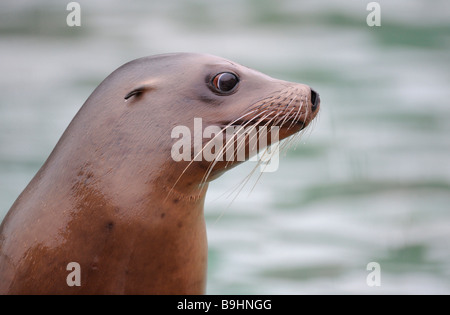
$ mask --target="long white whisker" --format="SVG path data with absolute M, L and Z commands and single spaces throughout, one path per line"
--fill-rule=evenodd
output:
M 232 201 L 234 201 L 237 196 L 239 195 L 243 188 L 247 183 L 250 179 L 258 167 L 261 165 L 262 161 L 262 157 L 258 159 L 257 164 L 253 169 L 241 182 L 230 194 L 229 197 L 232 194 L 238 189 L 238 191 Z M 266 127 L 274 121 L 277 116 L 275 116 L 271 118 L 263 127 Z M 268 147 L 266 147 L 264 152 L 263 155 L 267 153 Z M 279 132 L 279 131 L 280 130 L 276 131 Z
M 174 188 L 184 174 L 191 165 L 200 154 L 203 154 L 204 149 L 213 141 L 219 136 L 223 133 L 224 130 L 230 126 L 244 117 L 256 111 L 256 109 L 255 109 L 248 112 L 246 112 L 238 118 L 229 123 L 228 125 L 221 129 L 221 131 L 217 134 L 203 146 L 201 151 L 196 154 L 192 160 L 188 164 L 179 176 L 172 187 L 171 188 L 166 197 L 165 200 L 167 200 L 167 199 L 173 191 Z M 200 186 L 204 184 L 203 180 L 202 182 L 201 180 Z
M 206 182 L 206 181 L 210 174 L 213 168 L 216 164 L 218 162 L 216 158 L 209 166 L 207 170 L 207 171 L 203 177 L 202 182 Z M 226 149 L 227 151 L 229 144 L 232 142 L 230 141 L 234 141 L 234 136 L 233 136 L 226 142 L 225 146 L 223 146 L 220 152 L 215 156 L 221 156 Z M 248 125 L 254 118 L 259 116 L 262 113 L 260 113 L 257 115 L 249 121 L 239 127 L 238 132 L 244 129 L 246 125 Z M 230 161 L 227 161 L 225 168 L 227 167 Z M 238 141 L 238 139 L 235 140 Z M 234 152 L 233 155 L 234 157 Z

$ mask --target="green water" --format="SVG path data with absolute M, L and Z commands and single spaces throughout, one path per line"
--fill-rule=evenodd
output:
M 205 52 L 225 57 L 278 78 L 305 83 L 319 91 L 322 102 L 321 113 L 310 132 L 280 160 L 278 172 L 263 174 L 254 189 L 252 181 L 236 196 L 232 192 L 254 165 L 248 162 L 211 183 L 205 207 L 209 247 L 208 294 L 266 293 L 311 294 L 450 293 L 450 88 L 450 16 L 444 1 L 381 1 L 381 27 L 369 27 L 366 23 L 368 1 L 276 1 L 263 0 L 229 1 L 136 1 L 132 4 L 116 1 L 79 1 L 82 9 L 82 27 L 71 28 L 66 25 L 66 2 L 42 1 L 1 1 L 0 9 L 0 219 L 4 216 L 14 201 L 45 160 L 71 119 L 92 91 L 110 72 L 131 59 L 151 54 L 181 51 Z M 366 265 L 373 261 L 381 265 L 381 287 L 368 287 Z

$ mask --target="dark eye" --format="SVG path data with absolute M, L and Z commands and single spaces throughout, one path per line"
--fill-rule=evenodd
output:
M 225 72 L 223 73 L 217 74 L 212 80 L 212 84 L 215 89 L 220 92 L 225 93 L 229 92 L 235 88 L 239 81 L 238 77 L 235 74 L 231 73 Z

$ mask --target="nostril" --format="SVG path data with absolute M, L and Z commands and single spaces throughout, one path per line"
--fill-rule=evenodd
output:
M 312 109 L 314 112 L 317 108 L 320 102 L 320 98 L 319 95 L 315 90 L 311 89 L 311 97 Z

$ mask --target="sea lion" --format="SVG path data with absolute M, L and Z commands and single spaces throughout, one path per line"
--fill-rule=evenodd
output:
M 207 260 L 207 242 L 203 208 L 208 182 L 240 162 L 193 160 L 174 161 L 171 154 L 175 140 L 170 134 L 174 127 L 182 125 L 194 129 L 193 122 L 195 118 L 202 118 L 203 126 L 278 126 L 280 140 L 290 136 L 306 127 L 316 116 L 320 103 L 319 95 L 307 85 L 278 80 L 233 62 L 212 55 L 185 53 L 152 56 L 134 60 L 120 67 L 107 77 L 93 92 L 71 122 L 45 163 L 15 202 L 0 226 L 0 294 L 205 294 Z M 77 284 L 73 285 L 68 279 L 72 269 L 66 269 L 72 261 L 79 265 Z M 205 139 L 202 146 L 212 140 Z

